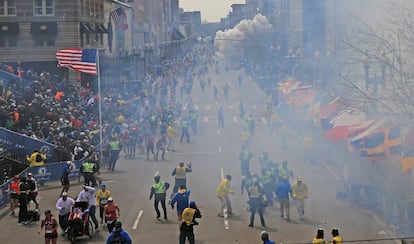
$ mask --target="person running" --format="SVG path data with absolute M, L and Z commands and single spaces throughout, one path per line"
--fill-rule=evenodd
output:
M 214 97 L 216 101 L 218 98 L 218 89 L 215 85 L 213 89 L 214 91 Z
M 218 116 L 218 127 L 220 128 L 224 128 L 224 114 L 222 106 L 220 106 L 217 112 Z
M 120 215 L 120 210 L 117 204 L 115 204 L 113 198 L 109 196 L 108 201 L 104 208 L 105 223 L 107 224 L 108 231 L 111 232 L 112 232 L 115 227 L 115 224 L 118 219 L 119 219 Z
M 226 178 L 221 181 L 217 189 L 216 194 L 219 200 L 220 200 L 221 206 L 218 215 L 220 217 L 224 217 L 224 210 L 227 209 L 227 215 L 231 215 L 232 214 L 232 210 L 231 201 L 229 197 L 230 194 L 234 194 L 232 188 L 230 184 L 231 179 L 232 181 L 232 176 L 227 174 Z
M 286 218 L 287 221 L 290 221 L 290 211 L 289 194 L 291 194 L 292 193 L 291 186 L 287 179 L 282 179 L 279 183 L 276 190 L 276 194 L 279 200 L 280 204 L 280 214 L 281 218 Z
M 88 204 L 88 208 L 89 212 L 88 213 L 92 220 L 95 225 L 95 229 L 98 229 L 99 225 L 98 221 L 96 218 L 96 205 L 95 192 L 96 192 L 95 188 L 88 185 L 89 184 L 85 184 L 84 183 L 83 188 L 80 192 L 76 200 L 78 202 L 87 202 Z
M 107 190 L 106 185 L 106 184 L 100 184 L 101 190 L 98 191 L 96 195 L 96 205 L 99 206 L 99 210 L 100 222 L 101 226 L 103 224 L 104 216 L 104 212 L 105 206 L 108 202 L 108 200 L 111 196 L 111 194 L 109 190 Z
M 185 244 L 185 241 L 187 238 L 190 244 L 195 244 L 195 239 L 193 226 L 198 224 L 198 222 L 194 219 L 199 218 L 203 217 L 202 216 L 200 211 L 197 206 L 195 201 L 191 201 L 188 207 L 183 210 L 182 217 L 182 221 L 180 227 L 180 229 L 179 244 Z
M 146 138 L 146 149 L 147 159 L 145 160 L 149 160 L 150 152 L 151 152 L 155 161 L 156 158 L 154 150 L 155 144 L 155 140 L 153 136 L 152 135 L 148 135 Z
M 167 142 L 166 135 L 162 135 L 157 141 L 156 143 L 156 147 L 155 160 L 158 161 L 160 152 L 161 152 L 161 160 L 165 160 L 165 155 Z
M 18 174 L 13 177 L 13 181 L 10 183 L 9 187 L 8 192 L 10 195 L 10 201 L 9 199 L 11 214 L 9 215 L 15 217 L 15 208 L 19 206 L 19 183 L 20 183 Z
M 122 223 L 119 221 L 118 221 L 114 224 L 115 228 L 114 231 L 112 231 L 109 235 L 107 239 L 106 244 L 120 243 L 121 244 L 132 244 L 132 240 L 128 232 L 122 229 Z
M 170 185 L 169 183 L 161 181 L 160 180 L 161 177 L 158 175 L 154 177 L 154 183 L 151 188 L 150 193 L 149 199 L 151 200 L 154 195 L 154 208 L 156 212 L 157 216 L 155 217 L 160 220 L 160 212 L 158 207 L 160 202 L 163 210 L 164 215 L 164 219 L 167 220 L 167 213 L 165 201 L 166 199 L 166 191 L 169 189 Z
M 187 190 L 185 185 L 182 185 L 177 193 L 175 193 L 171 200 L 170 206 L 171 204 L 172 209 L 174 209 L 175 205 L 175 203 L 177 203 L 176 210 L 177 212 L 178 222 L 181 223 L 182 217 L 182 211 L 189 206 L 189 197 L 191 193 L 191 192 L 188 188 Z
M 167 133 L 168 143 L 167 150 L 170 151 L 174 152 L 175 151 L 174 147 L 175 143 L 175 138 L 177 134 L 177 130 L 174 127 L 172 123 L 169 123 L 168 127 L 167 128 Z
M 191 121 L 189 117 L 190 116 L 184 116 L 182 117 L 180 122 L 181 126 L 181 133 L 180 142 L 182 143 L 184 138 L 186 138 L 187 143 L 190 143 L 189 129 Z
M 243 145 L 242 148 L 241 153 L 240 151 L 239 157 L 241 168 L 241 170 L 242 176 L 248 175 L 246 174 L 250 172 L 250 161 L 253 156 L 249 149 L 246 145 Z
M 173 176 L 175 176 L 175 180 L 173 190 L 171 194 L 170 199 L 174 196 L 174 194 L 178 192 L 179 187 L 187 185 L 186 178 L 187 173 L 191 173 L 192 171 L 192 163 L 187 163 L 187 166 L 184 165 L 186 164 L 182 161 L 180 161 L 179 165 L 173 169 L 173 170 L 171 174 Z
M 58 217 L 60 227 L 62 231 L 63 236 L 66 231 L 68 224 L 69 218 L 72 206 L 74 206 L 75 202 L 73 198 L 67 196 L 67 192 L 63 192 L 61 196 L 62 197 L 58 199 L 56 203 L 56 208 L 58 211 L 59 219 Z
M 226 84 L 223 86 L 224 97 L 225 95 L 226 101 L 228 99 L 229 95 L 230 85 L 229 87 L 228 83 L 224 83 Z
M 63 192 L 68 192 L 70 185 L 69 176 L 71 172 L 72 172 L 75 167 L 73 163 L 71 161 L 67 161 L 64 167 L 61 178 L 61 185 L 63 186 L 61 192 L 61 196 Z
M 249 133 L 252 135 L 254 135 L 255 127 L 255 123 L 254 118 L 252 114 L 251 114 L 247 117 L 246 121 L 248 126 Z
M 305 213 L 304 209 L 305 207 L 305 199 L 309 198 L 308 197 L 308 188 L 306 184 L 302 182 L 304 181 L 303 180 L 301 176 L 297 176 L 297 181 L 292 184 L 292 198 L 294 199 L 296 206 L 298 212 L 301 220 L 302 220 Z
M 41 222 L 40 229 L 39 227 L 38 234 L 40 234 L 44 227 L 45 229 L 45 244 L 50 244 L 48 243 L 56 244 L 58 235 L 57 234 L 57 230 L 59 226 L 59 225 L 56 219 L 52 215 L 50 210 L 46 210 L 45 213 L 45 217 Z

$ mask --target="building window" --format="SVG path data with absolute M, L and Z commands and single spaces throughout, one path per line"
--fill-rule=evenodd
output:
M 54 36 L 35 36 L 34 39 L 34 43 L 36 47 L 49 46 L 54 46 L 55 44 L 56 37 Z
M 0 47 L 16 47 L 17 45 L 17 36 L 4 36 L 0 37 Z
M 0 16 L 16 16 L 16 0 L 0 0 Z
M 34 0 L 34 15 L 37 16 L 54 15 L 54 0 Z

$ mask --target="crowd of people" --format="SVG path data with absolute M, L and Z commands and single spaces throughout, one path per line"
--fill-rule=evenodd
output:
M 120 154 L 129 160 L 136 159 L 139 154 L 144 154 L 147 160 L 166 160 L 166 151 L 175 151 L 177 137 L 180 143 L 190 142 L 190 134 L 197 134 L 197 114 L 193 106 L 191 94 L 194 81 L 199 79 L 203 91 L 206 83 L 210 84 L 211 80 L 207 75 L 209 67 L 216 67 L 212 59 L 213 49 L 198 46 L 181 60 L 172 60 L 164 63 L 162 77 L 147 77 L 134 92 L 116 89 L 112 86 L 105 87 L 100 95 L 92 90 L 74 85 L 64 79 L 57 82 L 49 73 L 44 72 L 39 75 L 30 70 L 30 75 L 19 68 L 21 74 L 32 81 L 29 87 L 24 87 L 24 92 L 18 92 L 20 85 L 15 81 L 9 81 L 6 87 L 0 88 L 3 99 L 0 103 L 0 126 L 39 140 L 56 144 L 57 161 L 68 161 L 62 174 L 62 191 L 56 203 L 58 211 L 58 220 L 54 219 L 49 210 L 45 211 L 45 217 L 42 221 L 39 233 L 45 228 L 45 240 L 56 244 L 58 226 L 64 236 L 72 229 L 76 235 L 82 235 L 89 221 L 94 224 L 94 229 L 98 229 L 100 225 L 106 225 L 109 233 L 107 244 L 116 239 L 129 243 L 133 242 L 128 233 L 122 229 L 120 218 L 120 210 L 99 174 L 102 169 L 114 171 Z M 248 227 L 253 227 L 256 212 L 259 216 L 261 225 L 265 227 L 264 208 L 273 205 L 276 200 L 280 203 L 280 217 L 290 222 L 290 199 L 294 200 L 301 220 L 305 214 L 304 203 L 308 196 L 308 189 L 301 176 L 296 177 L 296 181 L 290 184 L 293 174 L 286 161 L 278 163 L 270 159 L 266 151 L 260 156 L 261 172 L 257 174 L 250 172 L 250 164 L 253 154 L 250 150 L 250 142 L 255 130 L 254 118 L 249 114 L 246 119 L 247 127 L 242 133 L 242 147 L 239 157 L 243 179 L 241 185 L 242 192 L 247 192 L 250 215 Z M 195 202 L 190 200 L 190 191 L 186 181 L 187 174 L 192 172 L 192 165 L 181 162 L 171 173 L 175 179 L 173 190 L 167 200 L 167 194 L 170 184 L 162 180 L 160 175 L 154 176 L 154 183 L 151 187 L 149 199 L 154 198 L 154 206 L 157 220 L 162 217 L 158 206 L 161 202 L 163 218 L 168 220 L 167 209 L 168 205 L 176 209 L 180 232 L 179 243 L 184 244 L 187 239 L 192 244 L 195 238 L 193 227 L 199 223 L 195 220 L 202 216 Z M 15 208 L 19 205 L 19 223 L 28 223 L 27 203 L 33 200 L 37 205 L 34 186 L 20 184 L 10 184 L 10 191 L 14 196 L 9 204 L 13 214 Z M 217 196 L 221 204 L 218 215 L 224 217 L 233 215 L 230 196 L 233 192 L 231 185 L 232 175 L 227 175 L 217 187 Z M 73 169 L 70 160 L 82 160 L 81 171 L 84 178 L 84 184 L 76 199 L 69 196 L 69 174 Z M 48 160 L 36 149 L 27 159 L 32 167 L 44 163 Z M 224 127 L 224 115 L 221 107 L 218 111 L 219 127 Z M 263 243 L 272 244 L 268 232 L 262 232 L 261 237 Z M 102 106 L 102 127 L 100 131 L 98 117 L 98 101 Z M 313 243 L 325 243 L 319 229 Z M 342 243 L 336 228 L 332 232 L 335 243 Z M 101 131 L 103 135 L 102 154 L 97 149 Z M 230 88 L 227 83 L 223 87 L 223 94 L 228 98 Z M 244 119 L 244 106 L 240 100 L 239 110 L 240 117 Z M 23 177 L 15 181 L 27 182 Z M 219 91 L 215 86 L 215 97 Z M 38 154 L 43 159 L 38 162 Z M 95 214 L 99 211 L 99 221 Z M 182 83 L 178 82 L 178 78 L 183 79 Z M 275 118 L 275 124 L 281 124 Z

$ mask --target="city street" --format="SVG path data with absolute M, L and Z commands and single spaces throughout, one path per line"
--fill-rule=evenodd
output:
M 264 94 L 253 81 L 244 78 L 242 86 L 238 87 L 237 80 L 240 71 L 231 71 L 227 73 L 211 74 L 212 83 L 210 88 L 206 84 L 206 94 L 202 93 L 197 79 L 194 81 L 192 99 L 198 114 L 198 124 L 199 130 L 197 135 L 190 134 L 190 143 L 176 142 L 176 152 L 168 152 L 165 161 L 146 161 L 144 154 L 133 160 L 120 157 L 114 173 L 103 170 L 102 176 L 115 201 L 119 205 L 121 218 L 124 229 L 130 233 L 134 243 L 178 243 L 179 230 L 176 212 L 168 206 L 168 220 L 157 220 L 153 205 L 153 200 L 149 201 L 149 194 L 154 175 L 158 173 L 162 180 L 174 185 L 174 179 L 171 175 L 172 170 L 176 167 L 179 161 L 192 162 L 193 172 L 187 175 L 188 186 L 191 191 L 190 199 L 195 200 L 201 211 L 202 217 L 199 221 L 199 225 L 194 227 L 197 244 L 219 244 L 238 243 L 243 244 L 260 243 L 260 232 L 266 229 L 270 234 L 270 238 L 278 243 L 304 243 L 311 242 L 318 228 L 325 229 L 325 240 L 331 240 L 331 228 L 338 228 L 344 240 L 361 240 L 381 238 L 389 238 L 379 221 L 369 213 L 345 201 L 336 200 L 336 191 L 339 186 L 339 179 L 334 166 L 327 163 L 305 164 L 302 146 L 303 135 L 296 134 L 297 128 L 291 128 L 292 134 L 288 139 L 288 149 L 284 149 L 277 134 L 270 135 L 264 115 Z M 239 118 L 238 104 L 241 97 L 245 106 L 245 114 L 254 116 L 256 124 L 256 131 L 253 137 L 252 147 L 253 157 L 250 167 L 253 173 L 261 173 L 258 159 L 261 153 L 267 151 L 271 158 L 279 162 L 287 160 L 295 178 L 300 175 L 308 186 L 310 195 L 305 208 L 305 219 L 301 221 L 293 205 L 290 210 L 291 222 L 281 219 L 278 204 L 265 210 L 266 227 L 261 227 L 258 215 L 254 227 L 248 227 L 250 214 L 247 210 L 247 194 L 241 195 L 240 183 L 242 179 L 238 156 L 241 148 L 241 131 L 248 126 L 246 121 Z M 0 239 L 8 243 L 43 243 L 43 234 L 37 235 L 39 225 L 17 226 L 17 219 L 7 215 L 0 220 Z M 219 201 L 216 196 L 216 190 L 222 175 L 231 174 L 234 193 L 231 197 L 234 213 L 228 220 L 217 216 L 219 208 Z M 45 209 L 51 209 L 56 215 L 55 204 L 61 189 L 59 182 L 40 187 L 39 193 L 42 216 Z M 101 226 L 100 229 L 92 239 L 85 237 L 79 238 L 79 243 L 104 243 L 109 232 Z M 225 120 L 224 127 L 219 129 L 217 125 L 217 107 L 223 106 Z M 75 199 L 82 186 L 73 180 L 69 195 Z M 224 99 L 222 88 L 226 81 L 230 85 L 229 100 Z M 213 95 L 213 86 L 217 86 L 219 93 L 217 104 Z M 58 243 L 68 243 L 67 239 L 59 235 Z M 378 241 L 373 243 L 394 243 L 391 241 Z M 166 194 L 171 193 L 172 187 Z

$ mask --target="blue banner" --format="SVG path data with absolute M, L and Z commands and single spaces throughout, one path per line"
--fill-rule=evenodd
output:
M 54 151 L 57 145 L 55 145 L 25 136 L 6 129 L 4 128 L 0 128 L 0 144 L 3 144 L 5 149 L 9 152 L 14 154 L 20 157 L 29 156 L 32 154 L 35 149 L 39 149 L 42 153 L 46 154 L 46 162 L 52 162 L 56 161 L 55 155 Z
M 60 181 L 62 174 L 64 169 L 67 164 L 67 162 L 59 162 L 55 163 L 50 163 L 46 164 L 43 166 L 37 166 L 28 168 L 27 171 L 32 173 L 38 184 L 44 183 L 52 181 Z M 81 161 L 68 161 L 73 165 L 73 169 L 69 175 L 69 179 L 79 178 L 80 174 L 80 170 L 79 169 L 81 165 Z

